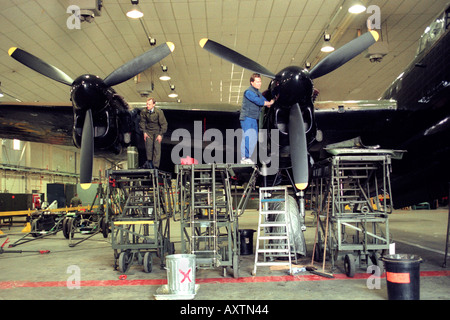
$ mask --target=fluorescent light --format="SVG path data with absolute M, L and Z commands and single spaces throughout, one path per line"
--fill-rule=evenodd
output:
M 130 18 L 135 19 L 142 18 L 144 14 L 138 9 L 138 5 L 139 1 L 133 0 L 131 1 L 132 5 L 131 9 L 128 11 L 126 15 Z
M 362 4 L 359 2 L 355 2 L 348 10 L 348 12 L 355 14 L 358 14 L 364 12 L 366 9 L 366 7 Z
M 171 77 L 165 74 L 165 75 L 160 76 L 159 79 L 163 81 L 167 81 L 171 79 Z
M 171 79 L 171 78 L 167 73 L 168 68 L 167 67 L 166 65 L 161 65 L 162 71 L 163 71 L 163 75 L 162 75 L 158 78 L 163 81 L 167 81 Z M 169 44 L 169 43 L 170 42 L 166 43 Z M 171 51 L 173 51 L 172 48 Z M 173 47 L 173 44 L 172 45 Z
M 335 50 L 333 46 L 332 46 L 328 43 L 324 43 L 324 44 L 321 49 L 322 52 L 327 52 L 325 53 L 331 52 Z
M 172 94 L 171 92 L 168 96 L 171 98 L 175 98 L 178 97 L 178 94 L 174 92 Z
M 323 52 L 327 52 L 326 53 L 334 51 L 335 49 L 331 44 L 329 41 L 330 40 L 325 40 L 321 48 L 322 53 Z
M 325 53 L 331 52 L 335 50 L 333 46 L 332 46 L 330 42 L 331 36 L 330 34 L 326 33 L 324 33 L 324 42 L 321 49 L 322 52 L 327 52 Z
M 144 14 L 142 12 L 135 8 L 136 9 L 133 9 L 129 11 L 128 11 L 126 15 L 130 18 L 137 19 L 143 17 Z

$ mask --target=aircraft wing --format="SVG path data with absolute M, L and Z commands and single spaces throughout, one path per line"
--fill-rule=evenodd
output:
M 363 100 L 359 101 L 331 101 L 315 102 L 315 117 L 317 125 L 317 129 L 322 133 L 321 141 L 316 141 L 310 147 L 310 152 L 317 155 L 320 152 L 322 156 L 331 156 L 323 154 L 323 149 L 329 145 L 360 137 L 363 143 L 368 146 L 377 141 L 384 133 L 386 128 L 390 126 L 393 119 L 398 116 L 397 105 L 396 101 L 392 100 Z
M 7 102 L 0 102 L 0 138 L 11 139 L 18 139 L 23 141 L 27 141 L 60 145 L 73 146 L 72 138 L 73 110 L 71 103 L 31 103 Z
M 367 100 L 363 101 L 324 101 L 315 103 L 315 113 L 318 129 L 323 132 L 323 141 L 314 143 L 311 147 L 311 152 L 316 152 L 330 144 L 360 136 L 366 136 L 369 143 L 370 137 L 381 134 L 383 128 L 389 124 L 397 109 L 396 102 L 391 100 Z M 72 138 L 73 110 L 70 103 L 38 103 L 0 102 L 0 138 L 12 139 L 60 145 L 73 146 Z M 157 106 L 163 110 L 169 124 L 168 131 L 165 135 L 164 144 L 172 145 L 179 142 L 169 140 L 176 129 L 187 129 L 194 139 L 195 130 L 202 134 L 209 129 L 217 129 L 223 133 L 228 129 L 240 129 L 239 116 L 240 106 L 229 104 L 194 104 L 161 102 Z M 145 109 L 145 102 L 132 102 L 128 104 L 131 109 Z

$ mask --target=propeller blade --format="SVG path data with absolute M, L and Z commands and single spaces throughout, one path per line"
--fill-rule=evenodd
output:
M 80 168 L 80 183 L 91 183 L 92 177 L 93 162 L 94 152 L 94 128 L 93 123 L 92 112 L 89 108 L 86 112 L 81 140 L 81 150 L 80 159 L 81 163 Z
M 131 60 L 115 70 L 111 74 L 106 77 L 104 81 L 107 86 L 113 86 L 121 83 L 131 78 L 147 69 L 167 56 L 173 51 L 175 47 L 173 43 L 167 42 L 153 49 L 147 51 L 141 55 Z
M 244 56 L 239 53 L 212 40 L 204 38 L 199 41 L 200 46 L 204 49 L 217 56 L 240 66 L 251 71 L 256 72 L 260 74 L 268 77 L 274 80 L 275 75 L 270 71 L 256 62 Z
M 310 75 L 311 79 L 316 79 L 335 70 L 365 50 L 377 41 L 379 37 L 378 33 L 375 31 L 370 31 L 347 43 L 343 46 L 327 56 L 322 60 L 311 70 Z
M 305 129 L 301 109 L 299 104 L 296 104 L 290 107 L 289 126 L 289 137 L 291 160 L 295 186 L 300 190 L 304 190 L 308 184 L 308 176 L 309 174 L 307 146 Z
M 11 47 L 8 51 L 9 55 L 16 60 L 37 72 L 52 79 L 67 85 L 71 85 L 74 81 L 69 76 L 62 71 L 55 67 L 45 62 L 33 55 L 19 48 L 15 47 Z

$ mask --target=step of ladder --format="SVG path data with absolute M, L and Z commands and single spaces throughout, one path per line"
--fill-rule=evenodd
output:
M 288 205 L 288 194 L 287 187 L 260 187 L 259 208 L 259 216 L 254 267 L 252 274 L 256 275 L 257 266 L 278 266 L 282 265 L 289 266 L 290 273 L 292 273 L 292 256 L 290 238 L 288 225 L 290 224 Z M 282 203 L 282 209 L 271 210 L 268 205 L 276 203 Z M 284 215 L 284 219 L 279 219 L 282 221 L 266 221 L 271 217 L 275 218 L 279 215 Z M 272 198 L 272 193 L 281 191 L 282 196 L 279 198 Z M 289 257 L 284 261 L 275 261 L 281 257 Z M 259 255 L 263 255 L 263 261 L 259 261 Z M 271 230 L 272 227 L 277 228 L 277 231 Z

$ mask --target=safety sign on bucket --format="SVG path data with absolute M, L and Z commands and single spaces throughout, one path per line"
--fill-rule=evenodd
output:
M 192 282 L 190 278 L 189 279 L 189 275 L 192 269 L 190 269 L 186 272 L 183 272 L 180 268 L 179 272 L 182 274 L 183 278 L 181 281 L 182 284 L 186 279 L 190 282 Z
M 402 273 L 386 272 L 386 280 L 392 283 L 410 283 L 410 273 Z
M 169 293 L 174 294 L 195 294 L 195 255 L 191 254 L 176 254 L 172 255 L 168 255 L 166 258 L 167 269 L 168 285 Z

